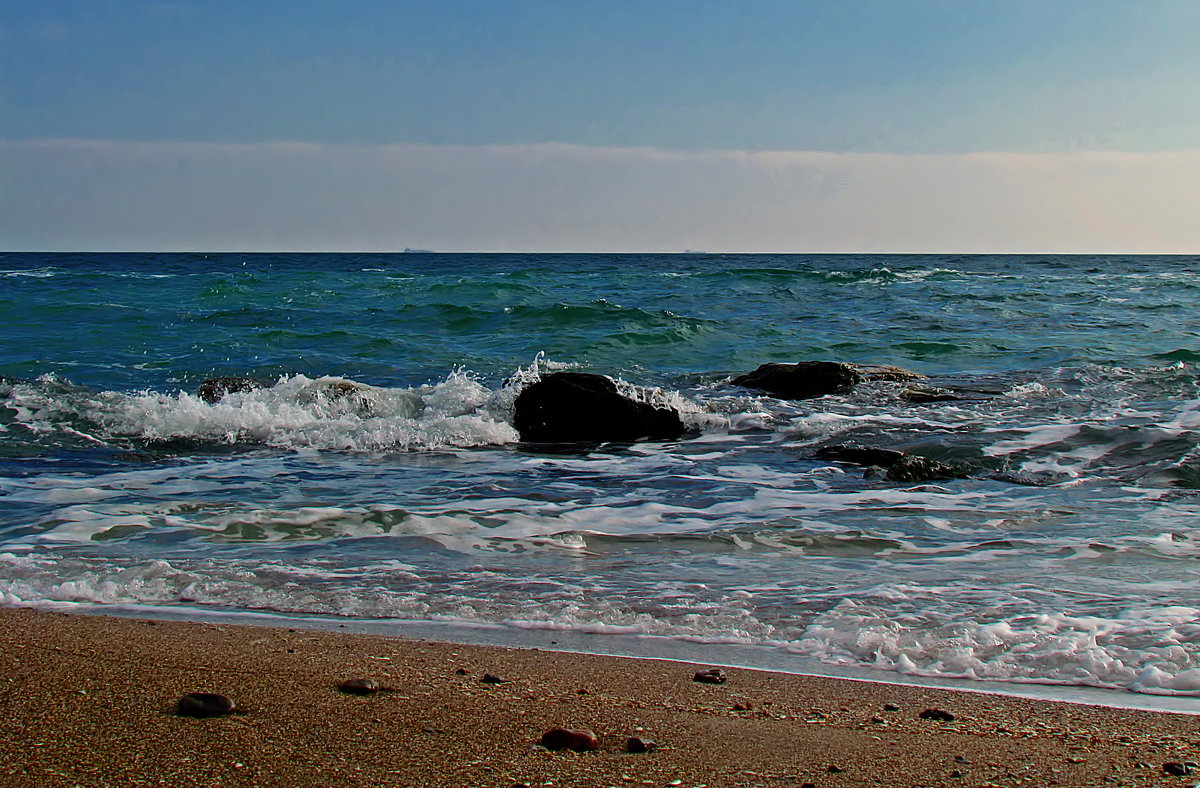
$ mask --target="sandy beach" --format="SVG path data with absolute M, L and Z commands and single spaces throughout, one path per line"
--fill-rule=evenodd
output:
M 1174 776 L 1163 765 L 1194 760 L 1200 752 L 1200 719 L 1191 716 L 1040 701 L 994 695 L 728 669 L 723 685 L 693 680 L 706 665 L 487 647 L 288 629 L 84 616 L 20 609 L 0 609 L 3 664 L 0 783 L 6 786 L 710 786 L 1136 786 L 1193 785 L 1200 775 Z M 191 692 L 219 693 L 235 701 L 238 713 L 201 720 L 177 715 L 177 701 Z M 557 727 L 592 730 L 600 746 L 592 752 L 550 751 L 536 745 L 544 732 Z M 385 690 L 361 696 L 338 691 L 340 681 L 374 678 Z M 638 755 L 625 751 L 630 737 L 654 741 L 656 749 Z M 920 718 L 929 708 L 947 712 L 954 720 Z

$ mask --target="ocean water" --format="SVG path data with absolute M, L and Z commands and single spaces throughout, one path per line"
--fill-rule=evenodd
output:
M 885 679 L 900 676 L 1099 687 L 1119 693 L 1200 695 L 1200 265 L 1189 257 L 989 256 L 106 254 L 3 254 L 0 264 L 0 603 L 187 615 L 253 613 L 376 626 L 402 634 L 418 624 L 483 628 L 498 642 L 543 632 L 603 653 L 616 642 L 641 642 L 654 653 L 736 644 L 778 666 L 796 662 Z M 522 445 L 512 425 L 512 402 L 523 384 L 557 369 L 597 372 L 616 377 L 633 396 L 679 408 L 690 432 L 678 441 L 560 448 Z M 729 379 L 764 362 L 814 359 L 897 366 L 928 376 L 919 385 L 956 391 L 955 400 L 920 403 L 903 396 L 911 382 L 868 381 L 849 394 L 790 403 L 732 385 Z M 897 483 L 870 469 L 814 456 L 835 443 L 891 448 L 969 467 L 968 477 Z M 217 375 L 252 376 L 270 385 L 210 404 L 196 396 L 201 381 Z M 366 384 L 352 396 L 330 395 L 341 380 Z

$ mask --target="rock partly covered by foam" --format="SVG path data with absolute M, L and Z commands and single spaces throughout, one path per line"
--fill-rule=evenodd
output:
M 233 376 L 223 376 L 204 380 L 200 385 L 198 394 L 201 399 L 211 404 L 219 401 L 228 394 L 262 389 L 267 388 L 271 384 L 253 378 Z
M 854 366 L 839 362 L 817 361 L 805 361 L 791 364 L 779 363 L 769 363 L 761 365 L 752 372 L 732 378 L 733 384 L 762 391 L 783 399 L 808 399 L 833 394 L 849 394 L 857 384 L 861 382 L 862 376 Z
M 656 440 L 671 440 L 681 436 L 684 429 L 678 412 L 673 409 L 656 407 L 621 394 L 613 380 L 601 375 L 572 372 L 558 372 L 546 376 L 524 388 L 514 402 L 514 425 L 524 442 L 630 442 L 643 439 Z

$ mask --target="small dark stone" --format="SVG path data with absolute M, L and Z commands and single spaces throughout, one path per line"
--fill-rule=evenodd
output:
M 225 696 L 213 693 L 189 693 L 177 701 L 176 715 L 197 718 L 209 718 L 228 715 L 236 712 L 237 708 L 233 701 Z
M 639 754 L 651 752 L 657 748 L 657 744 L 652 740 L 639 737 L 629 737 L 626 742 L 626 753 Z
M 479 680 L 483 683 L 492 684 L 498 684 L 507 683 L 506 680 L 499 676 L 487 673 Z
M 957 755 L 953 758 L 956 763 L 965 764 L 970 763 L 963 755 Z
M 461 676 L 469 675 L 469 671 L 464 668 L 460 668 L 456 669 L 455 674 Z
M 763 391 L 774 396 L 786 399 L 808 399 L 833 394 L 848 394 L 863 379 L 853 366 L 839 362 L 817 361 L 805 361 L 793 364 L 773 363 L 762 364 L 752 372 L 733 378 L 731 382 L 736 385 Z
M 737 711 L 748 711 L 752 709 L 753 705 L 748 702 L 740 702 L 736 703 L 732 706 L 732 710 Z
M 341 692 L 354 695 L 369 695 L 380 691 L 381 687 L 377 681 L 369 678 L 356 678 L 341 682 L 337 687 Z
M 927 709 L 919 713 L 918 718 L 923 719 L 949 722 L 957 719 L 954 715 L 946 711 L 938 709 Z
M 1186 763 L 1172 762 L 1168 762 L 1163 765 L 1162 770 L 1167 774 L 1174 776 L 1186 776 L 1192 773 L 1195 767 Z
M 702 683 L 715 684 L 724 684 L 727 680 L 726 675 L 718 667 L 709 669 L 698 671 L 693 675 L 693 681 Z
M 571 750 L 577 752 L 591 751 L 598 749 L 598 739 L 591 730 L 583 729 L 574 729 L 554 728 L 544 733 L 539 743 L 548 750 Z
M 898 711 L 901 709 L 898 705 L 891 703 L 886 703 L 883 708 L 886 711 Z
M 828 772 L 834 774 L 842 773 L 846 770 L 836 765 L 830 765 L 827 769 Z
M 586 688 L 581 688 L 576 691 L 576 695 L 588 695 L 592 694 L 590 690 Z
M 956 769 L 951 772 L 949 776 L 953 778 L 960 778 L 964 775 L 961 771 Z
M 807 782 L 802 784 L 800 788 L 817 788 L 815 784 L 811 782 Z
M 873 716 L 870 720 L 870 722 L 878 724 L 885 723 L 886 721 L 885 719 L 879 716 Z

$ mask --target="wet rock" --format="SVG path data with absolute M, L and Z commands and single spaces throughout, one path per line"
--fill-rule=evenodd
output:
M 233 714 L 237 712 L 237 708 L 234 702 L 226 696 L 213 693 L 189 693 L 178 700 L 175 713 L 179 716 L 198 718 L 209 718 Z
M 921 719 L 949 722 L 953 721 L 957 718 L 952 713 L 939 709 L 930 708 L 920 712 L 918 716 Z
M 924 379 L 926 375 L 891 365 L 870 365 L 854 364 L 854 369 L 865 379 L 870 381 L 903 382 Z
M 761 365 L 752 372 L 732 378 L 733 384 L 762 391 L 780 398 L 797 400 L 814 398 L 832 394 L 848 394 L 863 378 L 853 366 L 838 362 L 816 361 L 805 361 L 793 364 L 771 363 Z
M 867 466 L 890 467 L 902 459 L 905 455 L 900 451 L 888 449 L 839 444 L 825 447 L 817 451 L 813 457 L 821 459 Z
M 631 737 L 627 739 L 625 751 L 632 754 L 641 754 L 650 752 L 657 749 L 657 744 L 652 740 L 639 737 Z
M 247 377 L 229 376 L 222 376 L 204 380 L 199 387 L 198 396 L 203 400 L 211 404 L 218 402 L 227 394 L 264 389 L 271 385 L 264 381 Z
M 573 729 L 555 728 L 543 733 L 539 743 L 545 748 L 551 750 L 569 750 L 577 752 L 591 751 L 598 749 L 598 739 L 592 731 L 587 729 Z
M 894 482 L 915 482 L 944 479 L 966 478 L 969 474 L 964 468 L 930 459 L 913 455 L 905 455 L 889 467 L 884 479 Z
M 722 669 L 716 668 L 709 669 L 698 671 L 693 675 L 693 681 L 702 683 L 715 684 L 723 684 L 728 680 Z
M 684 431 L 678 412 L 669 408 L 658 408 L 620 394 L 613 379 L 600 375 L 571 372 L 559 372 L 546 376 L 524 388 L 514 402 L 514 424 L 524 442 L 569 443 L 630 442 L 643 439 L 656 440 L 672 440 L 680 437 Z
M 915 404 L 921 404 L 948 401 L 957 401 L 963 398 L 949 390 L 940 388 L 923 386 L 909 386 L 902 390 L 899 395 L 902 400 Z
M 369 695 L 379 692 L 382 688 L 380 684 L 373 679 L 367 678 L 356 678 L 341 682 L 338 686 L 338 690 L 346 694 L 359 695 Z

